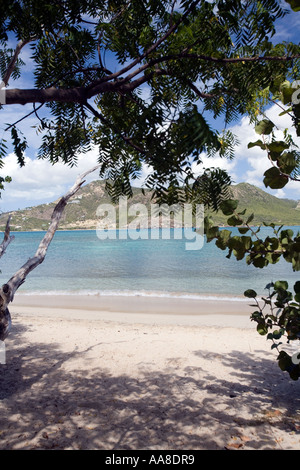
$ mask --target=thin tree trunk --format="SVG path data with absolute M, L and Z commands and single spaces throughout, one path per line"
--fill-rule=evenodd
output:
M 0 258 L 2 257 L 11 241 L 15 238 L 14 235 L 10 235 L 10 224 L 11 214 L 8 218 L 4 234 L 4 238 L 1 244 L 0 245 Z
M 16 291 L 25 281 L 28 274 L 40 264 L 44 261 L 47 251 L 57 229 L 65 207 L 70 199 L 79 189 L 85 181 L 84 178 L 89 174 L 100 168 L 99 164 L 78 177 L 75 183 L 64 196 L 62 196 L 53 211 L 49 227 L 45 235 L 41 241 L 35 255 L 31 258 L 11 277 L 9 281 L 0 288 L 0 340 L 3 341 L 8 335 L 11 325 L 11 320 L 8 308 L 9 303 L 12 302 Z M 12 239 L 12 238 L 9 234 L 9 225 L 10 217 L 7 224 L 3 242 L 0 247 L 3 245 L 2 254 Z

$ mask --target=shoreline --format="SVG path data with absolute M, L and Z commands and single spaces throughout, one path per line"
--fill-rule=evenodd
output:
M 249 320 L 253 308 L 249 306 L 250 298 L 243 301 L 237 301 L 209 299 L 203 299 L 168 297 L 142 296 L 85 295 L 67 294 L 57 295 L 49 293 L 46 295 L 39 295 L 17 294 L 10 308 L 12 320 L 14 315 L 59 318 L 71 320 L 102 321 L 129 323 L 160 324 L 229 327 L 254 328 L 254 324 Z
M 94 228 L 58 228 L 56 232 L 66 232 L 87 231 L 92 231 L 97 232 L 97 227 Z M 11 232 L 12 234 L 19 233 L 45 233 L 48 231 L 45 229 L 19 230 L 13 230 L 12 228 Z M 181 229 L 183 230 L 192 227 L 184 227 L 186 226 L 178 227 L 170 227 L 142 227 L 143 230 L 160 229 Z M 233 229 L 237 227 L 235 226 L 226 225 L 220 224 L 216 224 L 219 228 L 228 229 Z M 287 224 L 282 224 L 286 227 L 299 227 L 299 224 L 291 223 L 293 224 L 289 224 L 285 223 Z M 252 228 L 257 228 L 263 226 L 263 222 L 253 225 L 248 226 Z M 117 227 L 113 228 L 107 230 L 113 230 L 128 230 L 128 227 L 120 229 Z M 0 230 L 0 234 L 4 234 L 4 230 Z M 279 223 L 275 226 L 282 226 Z

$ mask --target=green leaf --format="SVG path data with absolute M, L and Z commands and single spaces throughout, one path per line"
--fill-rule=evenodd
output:
M 296 294 L 300 293 L 300 281 L 296 281 L 296 283 L 294 285 L 294 289 L 295 293 L 298 293 Z
M 295 90 L 291 87 L 291 83 L 287 80 L 285 80 L 280 86 L 280 90 L 282 94 L 282 100 L 283 104 L 286 104 L 291 102 L 291 98 L 294 91 Z
M 224 201 L 220 204 L 220 209 L 223 213 L 225 215 L 232 215 L 238 205 L 238 200 L 228 199 Z
M 259 268 L 263 268 L 268 265 L 268 260 L 266 260 L 263 256 L 259 255 L 257 255 L 257 256 L 253 258 L 252 263 L 254 266 Z
M 265 287 L 265 289 L 269 289 L 268 290 L 273 287 L 274 287 L 274 283 L 272 282 L 268 283 Z
M 208 243 L 209 242 L 213 239 L 217 237 L 218 237 L 219 233 L 219 227 L 217 226 L 212 226 L 214 227 L 209 227 L 206 231 L 206 235 Z
M 292 364 L 291 357 L 284 351 L 280 351 L 280 353 L 278 357 L 278 362 L 280 369 L 284 371 L 288 369 Z
M 269 144 L 267 146 L 270 151 L 275 152 L 281 153 L 282 151 L 287 149 L 288 147 L 289 149 L 289 145 L 283 141 L 275 141 L 277 142 L 272 142 Z
M 239 233 L 244 234 L 248 232 L 250 230 L 246 227 L 239 227 L 238 229 Z
M 279 112 L 279 116 L 283 116 L 284 115 L 292 112 L 293 108 L 291 107 L 290 107 L 284 111 L 280 113 Z
M 244 296 L 250 298 L 255 298 L 257 295 L 256 291 L 251 289 L 249 289 L 244 292 Z
M 257 326 L 257 332 L 261 335 L 266 335 L 268 333 L 268 329 L 266 325 L 261 323 L 260 322 Z
M 286 291 L 288 289 L 288 285 L 287 281 L 276 281 L 274 284 L 274 288 L 275 290 L 282 289 Z
M 284 187 L 288 182 L 289 180 L 287 176 L 282 175 L 277 167 L 272 167 L 264 173 L 264 177 L 263 181 L 266 187 L 270 187 L 272 189 L 280 189 Z
M 251 246 L 252 242 L 252 240 L 250 236 L 243 236 L 242 235 L 241 240 L 244 246 L 245 250 L 249 250 Z
M 300 11 L 300 1 L 298 0 L 286 0 L 290 5 L 293 11 L 296 12 Z
M 234 226 L 241 225 L 243 222 L 243 220 L 238 217 L 234 216 L 233 216 L 229 218 L 228 218 L 227 222 L 229 226 Z
M 219 234 L 218 238 L 216 242 L 216 246 L 221 249 L 224 250 L 227 248 L 227 245 L 231 235 L 231 231 L 227 230 L 221 230 L 219 233 Z
M 298 293 L 294 296 L 295 301 L 299 303 L 300 303 L 300 292 Z
M 282 330 L 275 330 L 273 333 L 273 338 L 277 340 L 280 339 L 283 333 Z
M 248 218 L 246 222 L 247 225 L 249 225 L 252 221 L 254 218 L 254 213 L 252 213 Z
M 273 129 L 274 125 L 271 121 L 267 119 L 264 119 L 258 123 L 255 127 L 255 129 L 256 133 L 261 134 L 267 135 L 271 133 Z
M 254 142 L 250 142 L 248 145 L 248 147 L 249 149 L 255 147 L 255 146 L 259 146 L 260 148 L 264 150 L 266 149 L 266 146 L 260 139 Z

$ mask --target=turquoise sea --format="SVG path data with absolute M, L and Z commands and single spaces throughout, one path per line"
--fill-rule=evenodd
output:
M 261 294 L 265 293 L 264 288 L 267 283 L 280 279 L 288 279 L 291 288 L 295 281 L 299 279 L 300 273 L 294 273 L 290 264 L 283 260 L 276 264 L 263 269 L 247 266 L 244 260 L 238 261 L 233 257 L 227 260 L 226 253 L 218 249 L 213 242 L 209 243 L 205 241 L 201 250 L 186 250 L 186 240 L 183 235 L 180 237 L 179 229 L 173 229 L 170 239 L 164 239 L 162 230 L 156 233 L 156 239 L 151 239 L 151 231 L 144 232 L 144 238 L 133 239 L 129 237 L 125 239 L 110 239 L 100 240 L 94 230 L 70 231 L 58 231 L 55 235 L 44 262 L 28 275 L 26 282 L 19 289 L 19 293 L 48 295 L 54 293 L 58 294 L 123 295 L 140 295 L 194 297 L 230 297 L 237 300 L 247 288 L 252 288 Z M 2 284 L 34 254 L 44 234 L 43 232 L 15 232 L 15 239 L 9 246 L 0 262 Z M 261 238 L 265 236 L 269 229 L 265 228 L 260 231 Z M 300 227 L 291 227 L 295 231 L 299 231 Z

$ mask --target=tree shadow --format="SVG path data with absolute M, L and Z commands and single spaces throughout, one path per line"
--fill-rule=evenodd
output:
M 76 367 L 76 360 L 88 351 L 63 352 L 57 344 L 34 343 L 24 346 L 22 340 L 23 326 L 16 325 L 10 339 L 10 346 L 7 352 L 7 364 L 0 366 L 0 449 L 149 449 L 153 450 L 224 449 L 232 437 L 244 439 L 239 448 L 260 449 L 270 449 L 279 448 L 275 433 L 286 432 L 299 433 L 295 418 L 300 408 L 299 383 L 293 382 L 279 370 L 273 355 L 267 358 L 264 350 L 260 356 L 248 355 L 236 351 L 214 357 L 210 351 L 195 351 L 194 356 L 208 357 L 212 364 L 218 361 L 224 369 L 230 370 L 230 380 L 217 376 L 207 368 L 187 366 L 179 373 L 174 370 L 145 370 L 134 376 L 126 374 L 114 375 L 104 367 L 99 357 L 99 365 L 93 369 Z

